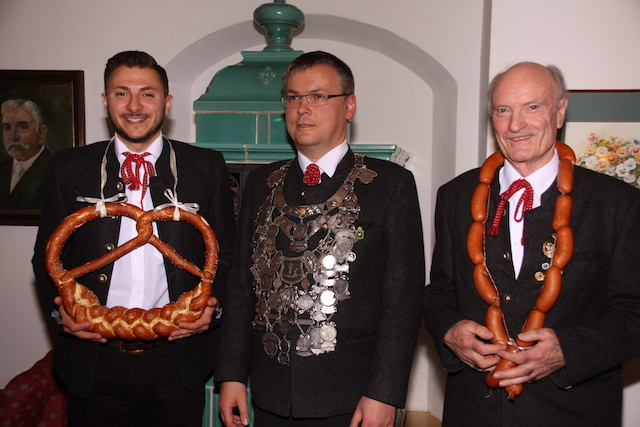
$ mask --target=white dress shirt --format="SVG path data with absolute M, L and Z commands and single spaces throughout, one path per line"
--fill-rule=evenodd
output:
M 348 151 L 349 148 L 346 140 L 338 146 L 329 151 L 316 162 L 315 163 L 320 169 L 321 174 L 324 173 L 331 178 L 334 175 L 338 165 Z M 314 163 L 301 153 L 298 151 L 298 160 L 301 170 L 304 172 L 309 165 Z
M 505 161 L 504 166 L 500 171 L 499 175 L 500 191 L 501 194 L 509 188 L 512 183 L 519 179 L 526 179 L 532 187 L 534 192 L 532 209 L 538 208 L 541 204 L 541 196 L 551 185 L 554 181 L 558 172 L 559 158 L 556 151 L 553 158 L 546 165 L 526 177 L 522 177 L 509 161 Z M 522 211 L 515 212 L 516 205 L 524 191 L 524 188 L 515 193 L 509 200 L 509 224 L 511 248 L 511 257 L 513 264 L 516 278 L 518 277 L 521 269 L 524 255 L 524 247 L 522 242 L 524 222 L 524 219 L 519 222 L 515 220 L 515 216 L 524 218 Z M 521 211 L 524 205 L 521 204 Z
M 15 187 L 26 172 L 33 164 L 41 153 L 44 151 L 45 146 L 43 144 L 37 154 L 26 160 L 22 161 L 17 160 L 13 158 L 12 167 L 12 172 L 10 186 L 10 192 L 12 192 Z
M 166 273 L 162 254 L 151 244 L 147 243 L 115 261 L 107 301 L 107 307 L 122 306 L 129 308 L 141 308 L 147 310 L 156 307 L 161 307 L 170 302 Z M 129 203 L 147 210 L 153 209 L 154 205 L 148 188 L 141 205 L 141 190 L 130 190 L 127 185 L 125 193 Z M 118 242 L 119 246 L 137 236 L 136 221 L 126 217 L 122 217 Z M 163 144 L 163 139 L 161 134 L 146 151 L 152 155 L 144 157 L 154 165 L 162 152 Z M 121 166 L 125 159 L 124 152 L 129 151 L 125 145 L 115 136 L 115 151 Z M 153 222 L 153 233 L 158 236 L 157 226 Z M 143 169 L 139 170 L 142 178 Z

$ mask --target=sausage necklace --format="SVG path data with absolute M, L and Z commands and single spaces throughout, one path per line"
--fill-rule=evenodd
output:
M 504 162 L 504 156 L 499 151 L 488 158 L 480 169 L 479 183 L 471 199 L 471 212 L 473 220 L 467 239 L 467 250 L 470 258 L 475 266 L 473 276 L 475 286 L 482 300 L 489 305 L 486 315 L 486 326 L 494 335 L 491 343 L 503 345 L 507 351 L 514 353 L 524 350 L 534 343 L 511 339 L 507 331 L 506 324 L 500 304 L 500 298 L 497 287 L 488 269 L 486 261 L 486 242 L 485 223 L 488 216 L 490 186 L 498 169 Z M 571 258 L 574 246 L 573 233 L 569 225 L 572 208 L 572 198 L 569 194 L 573 187 L 573 166 L 575 162 L 575 155 L 570 147 L 563 143 L 556 141 L 556 148 L 560 159 L 557 180 L 557 187 L 561 194 L 557 199 L 552 223 L 552 227 L 556 234 L 556 247 L 550 266 L 545 273 L 543 285 L 534 307 L 530 312 L 521 332 L 542 328 L 547 314 L 557 301 L 561 288 L 563 270 Z M 511 368 L 517 364 L 502 358 L 487 378 L 486 383 L 493 388 L 499 387 L 499 380 L 493 377 L 495 372 Z M 505 387 L 509 399 L 513 400 L 523 392 L 523 384 Z

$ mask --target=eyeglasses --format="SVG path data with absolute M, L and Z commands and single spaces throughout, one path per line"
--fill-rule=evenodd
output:
M 282 104 L 286 109 L 298 107 L 301 103 L 303 98 L 305 98 L 310 106 L 321 106 L 326 105 L 331 98 L 339 97 L 344 96 L 348 96 L 348 94 L 339 94 L 331 95 L 323 93 L 311 93 L 313 94 L 299 95 L 292 95 L 286 96 L 282 98 Z

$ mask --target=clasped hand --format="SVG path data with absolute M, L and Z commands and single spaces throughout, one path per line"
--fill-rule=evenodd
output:
M 447 333 L 444 338 L 444 342 L 450 350 L 454 352 L 459 359 L 472 368 L 479 371 L 492 371 L 501 358 L 514 362 L 518 366 L 495 373 L 495 378 L 500 380 L 500 387 L 504 387 L 537 381 L 551 374 L 565 365 L 563 353 L 556 335 L 552 329 L 546 328 L 537 329 L 522 333 L 517 337 L 524 343 L 536 343 L 525 350 L 514 353 L 508 352 L 503 345 L 488 343 L 481 340 L 490 341 L 493 337 L 493 333 L 486 327 L 470 320 L 462 320 L 454 325 Z

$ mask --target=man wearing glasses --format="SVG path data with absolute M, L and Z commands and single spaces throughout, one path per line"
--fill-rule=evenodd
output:
M 294 60 L 282 76 L 286 126 L 298 152 L 296 158 L 255 169 L 246 180 L 240 221 L 240 236 L 222 324 L 223 348 L 215 376 L 221 383 L 220 409 L 226 426 L 249 425 L 246 383 L 250 376 L 256 426 L 393 426 L 396 408 L 403 407 L 420 319 L 420 300 L 425 281 L 423 237 L 414 176 L 399 165 L 355 154 L 347 143 L 347 124 L 355 114 L 354 78 L 348 66 L 332 54 L 312 51 Z

